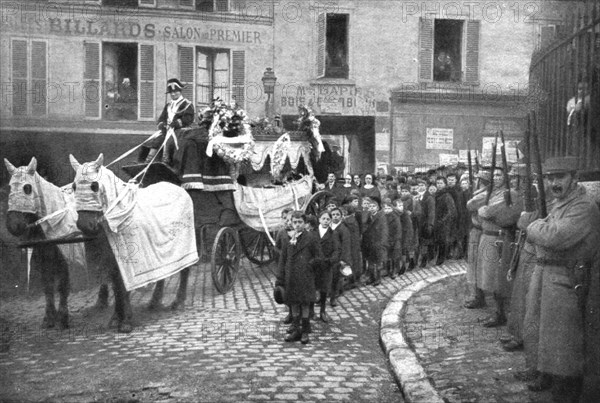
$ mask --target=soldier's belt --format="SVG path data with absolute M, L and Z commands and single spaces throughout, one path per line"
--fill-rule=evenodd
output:
M 497 231 L 483 230 L 483 234 L 486 235 L 491 236 L 495 236 L 497 237 L 502 235 L 502 231 Z
M 575 263 L 575 260 L 569 259 L 556 259 L 542 258 L 538 258 L 537 261 L 538 264 L 543 265 L 554 266 L 558 266 L 573 267 Z

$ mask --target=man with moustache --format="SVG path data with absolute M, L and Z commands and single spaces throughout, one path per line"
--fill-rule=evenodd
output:
M 535 220 L 527 228 L 527 239 L 535 245 L 536 249 L 537 266 L 541 268 L 542 275 L 539 338 L 537 369 L 551 379 L 553 400 L 557 402 L 578 402 L 581 394 L 583 378 L 584 352 L 584 326 L 583 313 L 593 258 L 600 244 L 600 212 L 597 206 L 577 180 L 578 161 L 576 157 L 556 157 L 547 159 L 543 167 L 543 172 L 547 179 L 551 194 L 557 200 L 546 218 Z M 549 386 L 550 382 L 539 382 L 529 385 L 530 389 L 540 390 Z

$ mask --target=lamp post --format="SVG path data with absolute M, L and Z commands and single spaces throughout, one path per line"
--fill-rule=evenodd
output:
M 265 106 L 265 111 L 267 118 L 272 119 L 273 117 L 273 111 L 274 95 L 272 101 L 272 95 L 274 94 L 275 86 L 277 79 L 274 72 L 272 68 L 267 68 L 263 75 L 262 80 L 264 88 L 265 94 L 267 94 L 267 98 Z

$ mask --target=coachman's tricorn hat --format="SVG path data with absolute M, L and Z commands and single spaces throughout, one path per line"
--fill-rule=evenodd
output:
M 181 91 L 184 87 L 184 86 L 178 79 L 174 78 L 167 80 L 167 89 L 166 93 L 170 93 L 178 91 Z
M 564 157 L 553 157 L 549 158 L 544 162 L 543 167 L 543 174 L 563 173 L 568 172 L 576 172 L 578 169 L 578 158 L 570 156 Z

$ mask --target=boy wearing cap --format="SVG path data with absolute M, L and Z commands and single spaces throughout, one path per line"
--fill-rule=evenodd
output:
M 371 284 L 375 286 L 379 285 L 381 280 L 381 266 L 387 259 L 386 246 L 388 243 L 388 231 L 387 220 L 383 211 L 381 211 L 381 200 L 374 196 L 363 199 L 368 203 L 368 210 L 364 212 L 367 216 L 363 230 L 362 247 L 363 256 L 368 266 L 369 278 L 367 285 Z
M 158 136 L 149 138 L 141 149 L 149 149 L 145 158 L 145 163 L 149 163 L 155 156 L 170 130 L 174 131 L 172 135 L 176 135 L 182 128 L 188 128 L 192 126 L 195 118 L 195 111 L 192 102 L 182 96 L 182 90 L 184 86 L 178 79 L 172 78 L 167 81 L 167 89 L 166 93 L 170 94 L 171 100 L 167 102 L 158 120 L 158 130 L 162 133 Z M 172 149 L 174 145 L 174 139 L 169 139 L 163 151 L 163 162 L 170 164 Z M 140 153 L 140 159 L 143 159 L 145 152 Z

